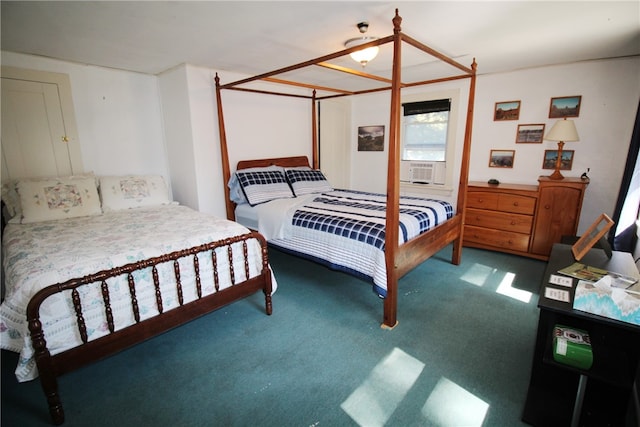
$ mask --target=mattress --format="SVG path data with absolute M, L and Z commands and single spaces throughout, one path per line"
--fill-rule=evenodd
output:
M 290 199 L 278 199 L 251 207 L 247 204 L 238 206 L 242 219 L 257 224 L 256 230 L 263 234 L 270 244 L 289 252 L 321 263 L 331 268 L 349 273 L 373 283 L 373 291 L 381 297 L 386 297 L 386 267 L 384 254 L 386 209 L 386 196 L 381 194 L 343 190 L 337 190 L 329 192 L 307 195 Z M 453 217 L 453 207 L 447 201 L 413 197 L 400 197 L 399 245 L 404 243 Z

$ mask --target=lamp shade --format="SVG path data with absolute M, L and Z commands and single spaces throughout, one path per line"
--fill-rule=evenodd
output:
M 573 120 L 563 119 L 565 120 L 560 120 L 555 123 L 545 137 L 546 140 L 555 141 L 571 142 L 572 141 L 579 141 L 579 137 Z

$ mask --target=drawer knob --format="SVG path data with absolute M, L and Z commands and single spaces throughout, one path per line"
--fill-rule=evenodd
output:
M 516 225 L 516 222 L 512 220 L 511 223 L 511 225 Z
M 547 210 L 551 208 L 551 206 L 547 204 L 546 206 L 545 204 L 545 209 L 547 209 Z
M 519 204 L 517 201 L 513 203 L 513 206 L 519 206 Z

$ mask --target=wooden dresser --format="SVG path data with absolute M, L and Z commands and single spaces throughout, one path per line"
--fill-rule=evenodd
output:
M 554 243 L 560 242 L 562 235 L 576 235 L 585 189 L 590 181 L 577 178 L 565 178 L 561 180 L 552 180 L 545 176 L 540 176 L 537 185 L 507 184 L 503 183 L 496 185 L 480 182 L 470 182 L 468 188 L 463 241 L 464 246 L 500 251 L 539 259 L 547 260 Z

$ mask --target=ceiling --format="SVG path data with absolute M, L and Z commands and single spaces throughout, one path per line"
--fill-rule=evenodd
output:
M 194 1 L 142 1 L 134 2 L 104 1 L 38 2 L 1 0 L 1 50 L 36 55 L 80 63 L 150 74 L 158 74 L 184 63 L 219 70 L 255 75 L 303 62 L 343 49 L 346 40 L 360 35 L 355 24 L 362 21 L 369 21 L 368 35 L 382 37 L 393 33 L 392 19 L 397 8 L 402 19 L 402 32 L 468 66 L 476 57 L 479 74 L 597 59 L 640 55 L 640 1 L 471 1 L 411 1 L 389 2 L 365 1 Z M 385 53 L 381 51 L 381 55 L 366 66 L 367 73 L 390 74 L 390 61 L 384 61 Z M 355 68 L 361 67 L 346 56 L 343 63 Z

